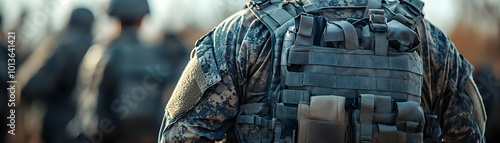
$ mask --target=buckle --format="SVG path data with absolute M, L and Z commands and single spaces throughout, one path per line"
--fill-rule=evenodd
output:
M 369 9 L 369 14 L 370 28 L 375 32 L 386 32 L 388 27 L 387 24 L 387 20 L 385 12 L 383 9 Z
M 262 119 L 256 116 L 252 116 L 254 117 L 254 124 L 261 125 L 263 125 L 260 123 L 262 123 L 260 119 Z
M 262 10 L 262 8 L 260 7 L 267 6 L 265 5 L 269 4 L 269 0 L 255 0 L 257 1 L 253 0 L 250 0 L 248 6 L 249 8 L 253 8 L 254 7 L 258 10 Z
M 304 5 L 303 8 L 304 12 L 309 13 L 318 13 L 319 9 L 314 3 L 309 3 L 311 4 Z
M 257 116 L 253 116 L 253 124 L 265 127 L 266 128 L 274 128 L 276 120 L 277 119 L 267 120 L 262 117 Z

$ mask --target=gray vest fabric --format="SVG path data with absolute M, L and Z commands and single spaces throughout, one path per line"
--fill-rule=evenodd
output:
M 422 58 L 415 51 L 419 46 L 418 36 L 415 31 L 415 25 L 424 17 L 421 11 L 423 3 L 417 0 L 386 1 L 374 0 L 365 0 L 367 4 L 357 7 L 322 7 L 312 4 L 269 0 L 271 1 L 252 1 L 246 6 L 272 31 L 271 38 L 274 45 L 273 71 L 266 102 L 241 105 L 239 115 L 237 116 L 235 129 L 239 142 L 423 142 L 425 122 L 424 114 L 420 105 L 423 76 Z

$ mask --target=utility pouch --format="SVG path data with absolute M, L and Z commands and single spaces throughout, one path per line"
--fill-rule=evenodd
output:
M 425 122 L 424 115 L 422 109 L 417 102 L 412 101 L 394 102 L 390 96 L 385 96 L 369 94 L 361 94 L 360 99 L 359 109 L 354 110 L 352 114 L 352 124 L 355 135 L 353 141 L 356 142 L 379 142 L 384 143 L 388 142 L 393 143 L 416 142 L 423 142 L 423 126 Z
M 339 96 L 327 95 L 329 96 L 315 96 L 311 97 L 310 105 L 302 103 L 298 105 L 298 124 L 299 128 L 298 137 L 298 143 L 306 143 L 337 142 L 341 143 L 346 142 L 346 138 L 348 123 L 348 117 L 345 108 L 345 97 Z

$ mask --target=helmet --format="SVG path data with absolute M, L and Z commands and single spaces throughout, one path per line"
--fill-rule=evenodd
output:
M 110 16 L 114 16 L 119 18 L 123 26 L 124 25 L 135 25 L 139 23 L 143 16 L 144 16 L 150 12 L 147 0 L 112 0 L 108 13 Z
M 94 17 L 91 11 L 85 8 L 80 8 L 73 10 L 73 11 L 70 18 L 69 23 L 70 26 L 75 26 L 85 28 L 90 28 L 94 20 Z

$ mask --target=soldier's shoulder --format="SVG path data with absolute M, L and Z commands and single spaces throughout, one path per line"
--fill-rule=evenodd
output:
M 234 61 L 227 61 L 233 59 L 234 59 L 235 54 L 243 41 L 247 37 L 256 31 L 261 32 L 263 28 L 263 24 L 257 23 L 257 18 L 247 9 L 243 9 L 238 12 L 232 15 L 222 22 L 216 27 L 198 40 L 195 45 L 194 56 L 195 54 L 198 58 L 207 57 L 215 58 L 217 65 L 221 70 L 225 70 L 227 67 L 226 63 Z M 254 25 L 259 25 L 258 30 Z
M 220 80 L 220 72 L 226 72 L 228 68 L 229 63 L 234 62 L 231 60 L 235 58 L 231 57 L 237 52 L 237 47 L 242 39 L 241 33 L 246 29 L 245 25 L 249 25 L 247 21 L 253 17 L 253 21 L 256 19 L 248 10 L 244 9 L 232 15 L 223 21 L 217 26 L 199 39 L 195 44 L 195 49 L 192 51 L 191 58 L 196 58 L 201 66 L 204 75 L 208 85 L 214 84 Z
M 235 37 L 233 36 L 242 30 L 246 29 L 253 21 L 257 19 L 248 9 L 243 9 L 230 16 L 223 21 L 217 26 L 205 35 L 200 38 L 195 44 L 196 48 L 197 47 L 203 48 L 203 44 L 213 44 L 214 41 L 230 40 L 234 40 L 239 37 Z
M 424 21 L 426 33 L 427 41 L 430 47 L 437 50 L 441 52 L 446 52 L 449 50 L 453 50 L 454 46 L 450 46 L 452 45 L 451 41 L 447 35 L 435 25 L 430 22 L 431 21 L 425 20 Z
M 446 75 L 438 75 L 441 76 L 445 76 L 445 79 L 451 80 L 448 85 L 453 91 L 460 89 L 464 87 L 469 75 L 471 75 L 473 70 L 473 66 L 460 54 L 453 43 L 447 35 L 436 26 L 430 22 L 426 20 L 425 22 L 426 36 L 427 46 L 423 46 L 424 48 L 428 48 L 429 53 L 427 58 L 431 59 L 432 74 L 435 74 L 436 77 L 438 73 L 442 73 L 447 70 Z

